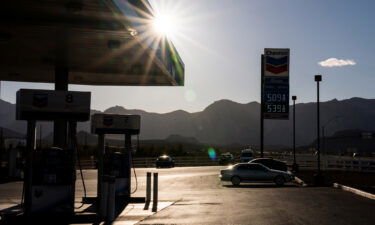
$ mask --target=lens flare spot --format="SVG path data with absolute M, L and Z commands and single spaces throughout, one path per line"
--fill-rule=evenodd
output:
M 216 153 L 215 149 L 213 148 L 209 148 L 208 150 L 208 154 L 211 160 L 215 160 L 217 156 Z
M 185 98 L 187 102 L 193 102 L 195 101 L 197 96 L 194 90 L 190 89 L 189 89 L 185 91 Z

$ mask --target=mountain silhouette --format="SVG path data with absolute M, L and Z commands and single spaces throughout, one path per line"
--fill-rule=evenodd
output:
M 221 100 L 213 103 L 200 112 L 191 113 L 181 110 L 161 114 L 148 112 L 141 110 L 135 110 L 127 109 L 121 106 L 114 106 L 104 111 L 105 113 L 126 114 L 137 114 L 141 115 L 141 133 L 140 138 L 144 140 L 162 140 L 166 139 L 172 135 L 193 138 L 202 143 L 226 145 L 230 144 L 259 145 L 259 131 L 260 123 L 259 118 L 260 108 L 260 104 L 256 102 L 252 102 L 245 104 L 238 103 L 228 100 Z M 325 131 L 326 136 L 332 135 L 335 131 L 351 129 L 375 130 L 375 99 L 353 98 L 339 101 L 335 99 L 325 102 L 321 102 L 321 126 L 324 125 L 334 117 L 339 117 L 333 120 L 326 126 Z M 296 105 L 296 141 L 297 145 L 308 145 L 316 139 L 316 103 L 301 103 Z M 292 146 L 292 116 L 293 111 L 291 106 L 290 120 L 266 120 L 265 124 L 264 137 L 265 145 L 273 145 Z M 25 134 L 26 130 L 26 121 L 15 121 L 15 105 L 4 101 L 0 100 L 0 126 L 14 131 L 21 134 Z M 49 136 L 53 129 L 52 123 L 42 123 L 43 137 Z M 83 131 L 90 132 L 90 122 L 78 123 L 78 130 Z M 91 114 L 101 112 L 92 109 Z

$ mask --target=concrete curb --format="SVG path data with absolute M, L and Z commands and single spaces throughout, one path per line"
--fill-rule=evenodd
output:
M 112 224 L 115 225 L 131 225 L 138 224 L 149 217 L 172 205 L 176 202 L 175 201 L 167 202 L 163 201 L 159 201 L 157 211 L 155 212 L 152 211 L 152 207 L 148 207 L 150 208 L 146 210 L 144 208 L 144 203 L 139 203 L 129 204 L 120 214 Z M 152 206 L 153 204 L 151 201 L 150 206 Z
M 366 198 L 373 200 L 375 200 L 375 194 L 372 194 L 358 189 L 343 185 L 336 183 L 334 183 L 333 186 L 335 188 L 350 192 L 354 194 L 359 195 Z

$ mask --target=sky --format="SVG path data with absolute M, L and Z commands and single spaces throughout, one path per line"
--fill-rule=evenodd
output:
M 163 113 L 181 109 L 190 112 L 200 111 L 214 102 L 223 99 L 227 99 L 241 103 L 246 103 L 260 100 L 260 57 L 265 48 L 290 48 L 291 53 L 290 66 L 290 94 L 298 97 L 297 103 L 316 101 L 316 84 L 314 80 L 314 74 L 323 74 L 321 86 L 321 98 L 324 102 L 335 98 L 340 100 L 354 97 L 375 98 L 375 91 L 373 87 L 375 83 L 375 64 L 373 60 L 375 49 L 375 1 L 367 0 L 353 1 L 339 0 L 174 0 L 151 0 L 151 4 L 162 13 L 173 15 L 170 19 L 177 31 L 171 38 L 185 64 L 185 87 L 128 87 L 84 86 L 70 85 L 69 90 L 92 91 L 92 109 L 103 110 L 116 105 L 131 109 L 140 109 L 152 112 Z M 21 88 L 54 89 L 52 84 L 32 84 L 12 82 L 1 82 L 1 99 L 14 103 L 16 91 Z

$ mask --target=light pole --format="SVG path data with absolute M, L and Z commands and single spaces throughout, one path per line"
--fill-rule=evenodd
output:
M 319 82 L 323 81 L 322 80 L 322 75 L 315 75 L 315 80 L 317 84 L 317 174 L 315 174 L 315 184 L 318 185 L 322 185 L 324 182 L 324 178 L 322 174 L 321 175 L 320 164 L 320 97 Z
M 40 123 L 39 128 L 39 148 L 42 149 L 42 126 Z
M 295 101 L 297 100 L 297 96 L 292 96 L 293 104 L 293 162 L 292 169 L 294 172 L 298 172 L 299 168 L 298 169 L 298 164 L 296 162 L 296 131 L 295 126 L 296 128 L 295 121 Z

